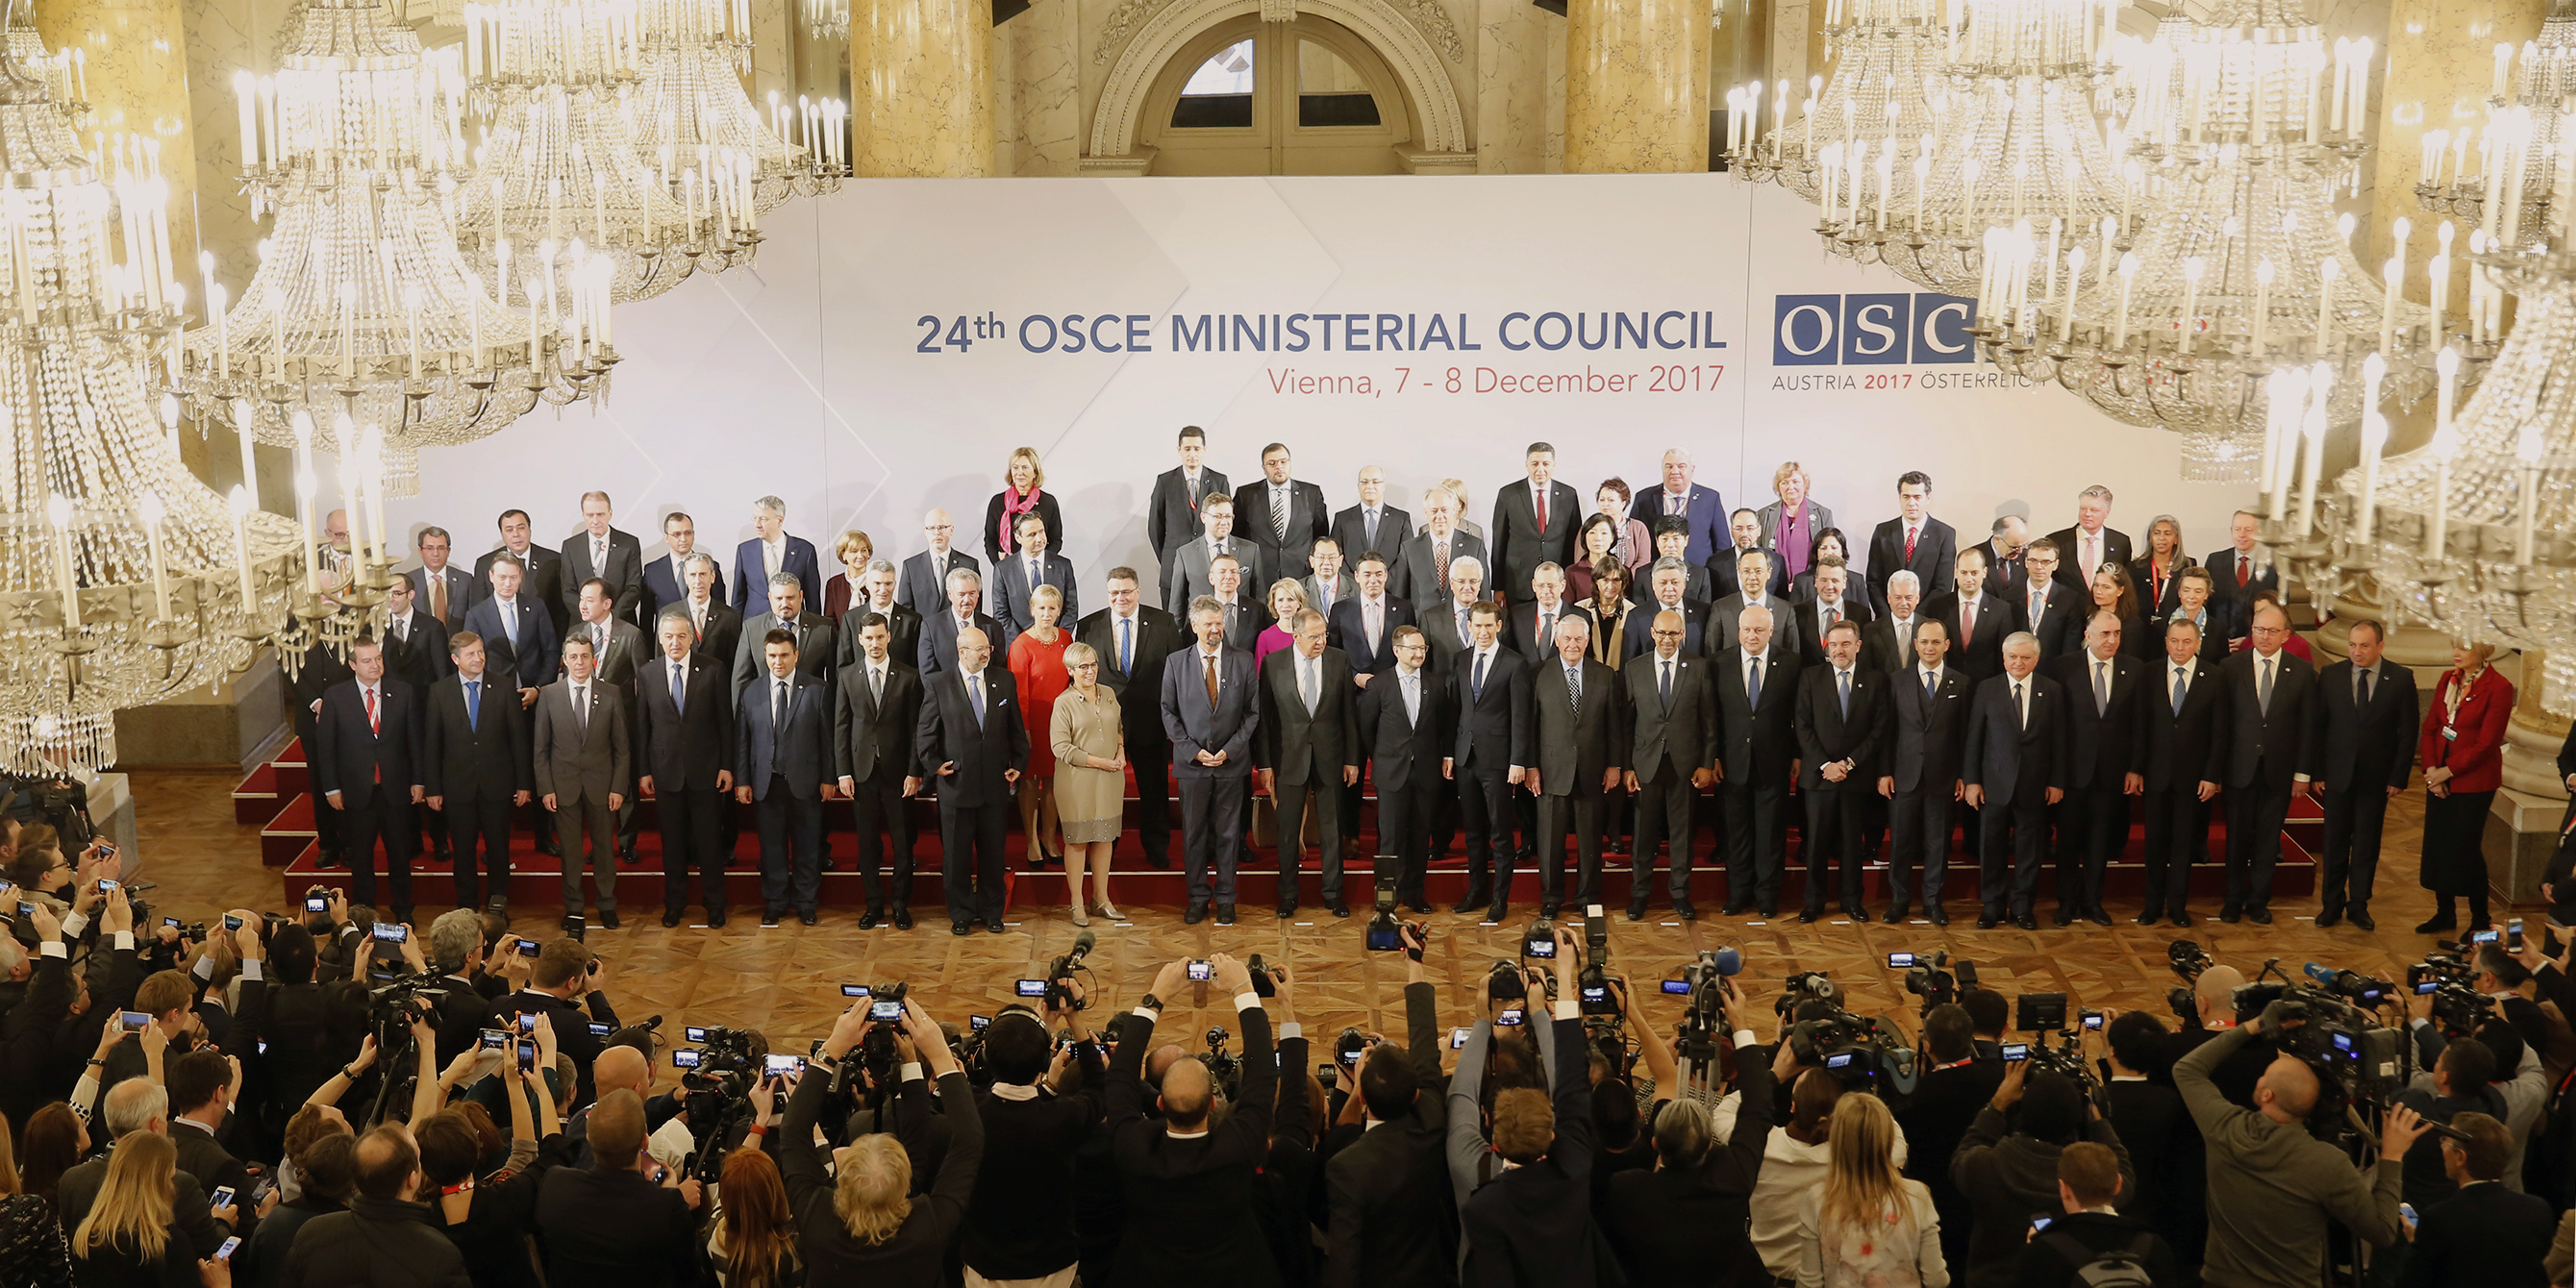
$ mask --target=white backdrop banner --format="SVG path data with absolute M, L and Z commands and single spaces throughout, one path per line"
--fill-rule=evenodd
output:
M 394 507 L 398 523 L 448 526 L 462 554 L 489 548 L 501 509 L 528 508 L 545 542 L 577 527 L 580 492 L 607 489 L 624 527 L 658 550 L 660 515 L 683 508 L 727 565 L 757 496 L 784 497 L 791 530 L 821 546 L 855 526 L 894 558 L 918 549 L 925 508 L 953 510 L 961 546 L 981 552 L 978 524 L 1013 446 L 1040 450 L 1083 577 L 1147 559 L 1143 507 L 1182 424 L 1207 429 L 1213 466 L 1247 482 L 1266 442 L 1290 444 L 1297 476 L 1320 483 L 1334 509 L 1355 503 L 1354 472 L 1381 465 L 1395 503 L 1417 511 L 1423 485 L 1463 478 L 1479 523 L 1534 439 L 1558 446 L 1558 476 L 1586 493 L 1609 475 L 1652 487 L 1664 449 L 1684 446 L 1730 505 L 1767 503 L 1776 465 L 1798 459 L 1856 544 L 1894 510 L 1895 475 L 1920 468 L 1935 479 L 1935 509 L 1972 541 L 2004 510 L 2030 514 L 2038 533 L 2072 522 L 2075 493 L 2096 482 L 2117 491 L 2112 525 L 2141 538 L 2152 515 L 2178 515 L 2191 551 L 2217 549 L 2241 490 L 2180 483 L 2175 434 L 2114 423 L 2059 388 L 2029 385 L 1978 361 L 1964 333 L 1969 303 L 1823 254 L 1804 203 L 1716 175 L 1514 177 L 863 181 L 776 213 L 756 269 L 700 279 L 618 314 L 619 365 L 605 405 L 537 413 L 490 440 L 422 454 L 422 496 Z

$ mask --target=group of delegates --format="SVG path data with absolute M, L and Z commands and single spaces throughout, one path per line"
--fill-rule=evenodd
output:
M 1294 915 L 1311 888 L 1338 917 L 1369 794 L 1380 850 L 1398 857 L 1402 901 L 1425 912 L 1424 873 L 1463 834 L 1469 888 L 1452 911 L 1504 918 L 1514 867 L 1536 861 L 1548 914 L 1564 901 L 1569 836 L 1577 902 L 1597 901 L 1603 856 L 1628 856 L 1631 919 L 1647 914 L 1662 849 L 1669 906 L 1691 920 L 1694 860 L 1722 867 L 1724 914 L 1779 916 L 1795 822 L 1805 918 L 1865 916 L 1863 867 L 1886 862 L 1886 920 L 1943 923 L 1953 839 L 1977 865 L 1978 924 L 2037 928 L 2042 879 L 2053 866 L 2054 924 L 2107 923 L 2102 878 L 2137 818 L 2145 828 L 2146 924 L 2190 924 L 2189 879 L 2225 811 L 2225 921 L 2269 922 L 2277 832 L 2296 793 L 2320 796 L 2327 823 L 2319 923 L 2368 927 L 2385 807 L 2421 760 L 2428 799 L 2422 878 L 2442 900 L 2427 932 L 2487 919 L 2481 820 L 2499 782 L 2513 686 L 2465 644 L 2419 714 L 2414 676 L 2383 659 L 2380 626 L 2350 621 L 2350 658 L 2318 668 L 2290 623 L 2253 514 L 2235 515 L 2228 546 L 2194 561 L 2172 516 L 2151 520 L 2142 552 L 2110 524 L 2110 489 L 2085 488 L 2070 525 L 2041 537 L 2010 515 L 1971 545 L 1934 513 L 1932 480 L 1908 471 L 1864 544 L 1845 535 L 1796 461 L 1777 469 L 1770 505 L 1730 509 L 1674 448 L 1649 489 L 1606 478 L 1585 502 L 1538 442 L 1479 528 L 1456 479 L 1425 490 L 1418 522 L 1371 466 L 1338 511 L 1275 442 L 1241 487 L 1207 464 L 1205 432 L 1186 427 L 1147 504 L 1153 567 L 1109 569 L 1088 613 L 1039 456 L 1017 449 L 973 534 L 936 508 L 900 565 L 863 531 L 839 534 L 830 578 L 775 496 L 760 499 L 730 565 L 697 548 L 694 518 L 669 513 L 653 559 L 597 491 L 559 551 L 533 543 L 525 511 L 509 510 L 471 574 L 451 562 L 451 534 L 427 527 L 383 629 L 342 666 L 318 647 L 297 681 L 326 866 L 348 865 L 357 898 L 373 900 L 379 841 L 396 915 L 411 913 L 410 872 L 424 830 L 467 907 L 506 891 L 511 812 L 538 802 L 542 846 L 563 856 L 566 925 L 585 925 L 584 842 L 600 925 L 618 926 L 615 856 L 634 863 L 640 797 L 651 797 L 662 840 L 664 925 L 682 921 L 694 872 L 708 925 L 724 924 L 723 872 L 747 820 L 758 832 L 764 924 L 818 918 L 820 873 L 832 864 L 825 810 L 849 810 L 869 927 L 913 925 L 914 798 L 934 797 L 950 929 L 998 929 L 1006 834 L 1017 821 L 1031 868 L 1061 863 L 1074 921 L 1118 915 L 1108 875 L 1131 799 L 1144 862 L 1169 867 L 1177 795 L 1190 921 L 1233 923 L 1257 795 L 1273 808 L 1276 915 Z

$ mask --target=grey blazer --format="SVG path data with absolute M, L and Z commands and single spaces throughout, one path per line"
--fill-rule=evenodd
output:
M 631 741 L 625 693 L 595 677 L 587 687 L 587 721 L 578 718 L 572 706 L 570 680 L 559 680 L 541 689 L 534 711 L 534 773 L 538 795 L 557 795 L 560 805 L 594 801 L 604 805 L 607 794 L 632 795 Z

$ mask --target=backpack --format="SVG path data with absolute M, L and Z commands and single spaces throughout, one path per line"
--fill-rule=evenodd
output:
M 2063 1231 L 2045 1231 L 2039 1238 L 2051 1245 L 2075 1267 L 2067 1282 L 2068 1288 L 2150 1288 L 2152 1281 L 2145 1265 L 2154 1246 L 2156 1237 L 2152 1231 L 2139 1233 L 2128 1245 L 2096 1253 L 2071 1233 Z

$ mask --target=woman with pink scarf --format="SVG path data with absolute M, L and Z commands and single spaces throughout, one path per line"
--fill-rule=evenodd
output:
M 990 568 L 998 568 L 1004 560 L 1018 552 L 1017 526 L 1020 515 L 1038 513 L 1044 524 L 1050 550 L 1064 554 L 1062 523 L 1057 499 L 1043 490 L 1043 469 L 1035 449 L 1023 446 L 1011 452 L 1006 472 L 1006 487 L 990 499 L 981 533 Z

